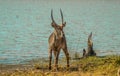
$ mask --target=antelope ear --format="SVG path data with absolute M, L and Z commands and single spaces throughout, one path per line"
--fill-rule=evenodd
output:
M 66 25 L 66 22 L 64 22 L 62 26 L 63 27 L 67 26 Z

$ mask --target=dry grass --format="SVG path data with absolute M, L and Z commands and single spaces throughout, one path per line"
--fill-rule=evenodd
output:
M 70 65 L 71 65 L 68 71 L 66 67 L 65 67 L 66 65 L 65 60 L 64 58 L 59 61 L 60 62 L 59 66 L 59 70 L 57 71 L 51 70 L 50 72 L 48 69 L 48 61 L 46 60 L 42 60 L 42 62 L 39 62 L 39 58 L 38 60 L 34 60 L 34 61 L 30 63 L 33 65 L 27 68 L 24 65 L 24 69 L 19 68 L 16 69 L 16 68 L 13 70 L 4 69 L 0 71 L 0 76 L 117 76 L 117 71 L 120 67 L 120 56 L 108 56 L 104 57 L 90 57 L 78 60 L 71 60 L 70 63 L 71 61 Z

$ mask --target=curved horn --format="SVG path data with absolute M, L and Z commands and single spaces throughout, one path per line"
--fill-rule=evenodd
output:
M 63 18 L 63 14 L 61 8 L 60 10 L 62 21 L 62 25 L 64 20 Z
M 53 16 L 53 10 L 51 10 L 51 16 L 52 22 L 55 22 Z

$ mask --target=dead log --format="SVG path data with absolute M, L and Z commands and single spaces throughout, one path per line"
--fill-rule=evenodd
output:
M 84 57 L 89 56 L 96 56 L 96 54 L 93 49 L 93 45 L 92 36 L 92 31 L 88 37 L 88 39 L 87 46 L 88 44 L 87 49 L 87 53 L 85 49 L 83 49 L 83 53 Z

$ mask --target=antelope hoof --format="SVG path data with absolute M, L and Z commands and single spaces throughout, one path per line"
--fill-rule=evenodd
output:
M 56 68 L 55 67 L 54 71 L 58 71 L 60 69 Z
M 51 66 L 49 66 L 49 70 L 51 70 Z
M 71 65 L 67 65 L 68 69 L 70 66 Z

